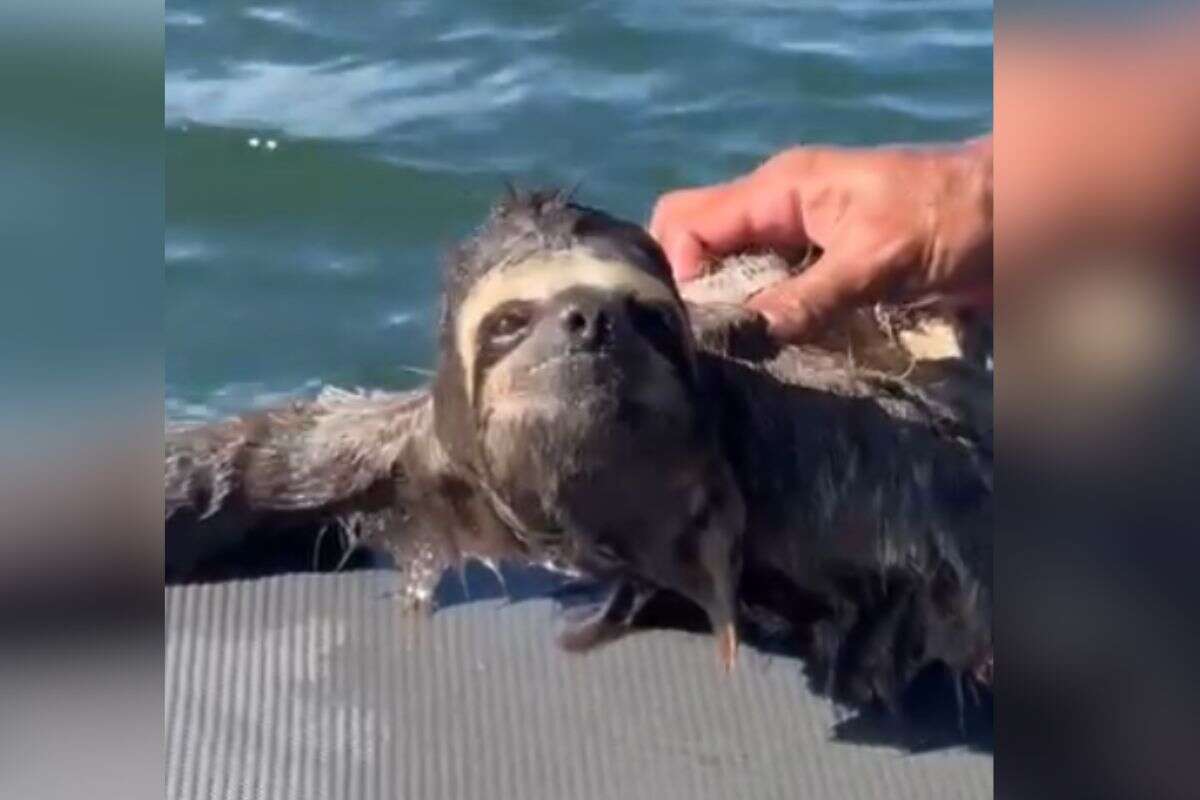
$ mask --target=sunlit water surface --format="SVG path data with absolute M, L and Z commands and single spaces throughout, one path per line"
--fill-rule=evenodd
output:
M 991 128 L 992 6 L 979 0 L 727 0 L 492 3 L 486 0 L 382 0 L 284 5 L 168 0 L 166 96 L 167 175 L 166 288 L 166 406 L 169 419 L 201 419 L 311 394 L 321 385 L 407 387 L 420 383 L 433 362 L 439 263 L 448 246 L 471 231 L 508 178 L 520 185 L 579 185 L 583 201 L 644 221 L 657 194 L 669 188 L 729 178 L 784 146 L 798 142 L 871 143 L 952 139 L 983 133 Z

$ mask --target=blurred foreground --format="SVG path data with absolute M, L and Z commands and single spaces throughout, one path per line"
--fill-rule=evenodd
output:
M 997 529 L 998 631 L 1004 724 L 997 731 L 1002 797 L 1195 797 L 1192 755 L 1196 749 L 1200 699 L 1192 677 L 1199 652 L 1194 615 L 1200 547 L 1192 506 L 1200 449 L 1200 296 L 1200 152 L 1199 16 L 1078 20 L 1041 29 L 997 19 L 996 98 L 997 417 L 1001 521 Z

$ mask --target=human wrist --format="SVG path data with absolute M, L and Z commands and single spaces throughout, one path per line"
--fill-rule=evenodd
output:
M 974 177 L 978 190 L 975 195 L 991 206 L 993 191 L 993 139 L 992 135 L 988 135 L 965 141 L 961 148 L 962 156 L 968 164 L 968 169 Z
M 940 187 L 933 233 L 926 262 L 926 281 L 931 290 L 953 293 L 964 291 L 974 292 L 984 284 L 990 284 L 993 260 L 993 197 L 994 185 L 992 138 L 988 136 L 969 140 L 949 147 L 935 157 Z

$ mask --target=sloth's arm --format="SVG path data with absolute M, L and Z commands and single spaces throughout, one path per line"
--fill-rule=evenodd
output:
M 269 550 L 332 530 L 335 538 L 361 538 L 385 532 L 405 515 L 400 490 L 412 474 L 429 471 L 431 414 L 428 392 L 354 394 L 327 389 L 318 399 L 202 426 L 176 427 L 167 431 L 165 453 L 165 523 L 168 578 L 186 578 L 202 564 L 251 549 Z

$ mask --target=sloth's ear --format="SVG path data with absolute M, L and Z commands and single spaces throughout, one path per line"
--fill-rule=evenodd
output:
M 193 567 L 227 552 L 250 549 L 284 549 L 289 538 L 331 528 L 348 540 L 382 534 L 404 517 L 403 487 L 415 474 L 428 471 L 433 453 L 432 403 L 427 390 L 404 393 L 377 392 L 364 394 L 327 390 L 314 400 L 206 425 L 169 428 L 165 444 L 165 553 L 168 578 L 186 578 Z

